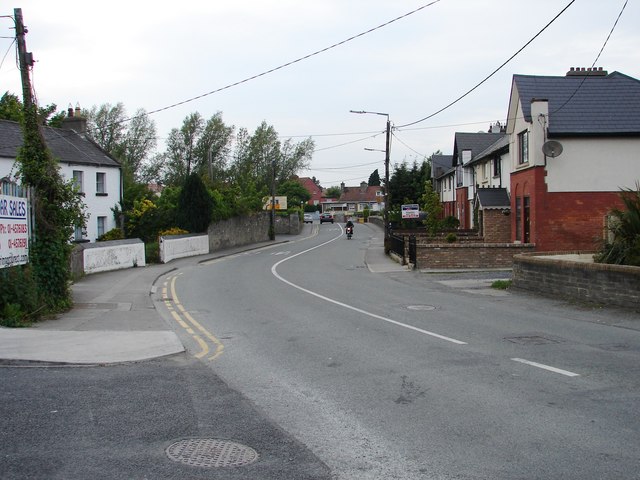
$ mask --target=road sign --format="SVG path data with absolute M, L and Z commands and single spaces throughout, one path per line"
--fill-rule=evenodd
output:
M 27 200 L 24 198 L 4 195 L 0 195 L 0 268 L 16 265 L 26 264 L 28 260 L 29 234 L 27 212 Z
M 401 206 L 402 210 L 402 218 L 405 219 L 414 219 L 419 218 L 419 205 L 417 204 L 407 204 Z

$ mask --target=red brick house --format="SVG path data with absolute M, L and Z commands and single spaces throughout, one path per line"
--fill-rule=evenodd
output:
M 509 106 L 507 130 L 510 140 L 511 164 L 510 184 L 511 210 L 511 238 L 513 242 L 534 243 L 537 251 L 558 251 L 595 250 L 603 236 L 607 213 L 612 207 L 621 207 L 619 195 L 621 188 L 635 188 L 640 176 L 640 81 L 618 72 L 608 73 L 602 70 L 571 69 L 566 76 L 546 76 L 514 75 Z
M 297 179 L 304 188 L 310 193 L 311 197 L 307 204 L 317 206 L 322 202 L 323 196 L 323 189 L 316 182 L 315 178 L 302 177 Z

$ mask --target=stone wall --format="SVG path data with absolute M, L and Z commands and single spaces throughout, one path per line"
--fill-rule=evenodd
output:
M 534 251 L 534 245 L 528 244 L 498 243 L 472 243 L 428 244 L 418 244 L 416 268 L 423 269 L 479 269 L 512 268 L 514 255 Z
M 529 291 L 542 295 L 597 303 L 629 308 L 640 309 L 640 267 L 601 264 L 581 261 L 575 261 L 579 254 L 570 255 L 564 254 L 560 255 L 552 254 L 543 255 L 539 254 L 518 255 L 514 258 L 513 273 L 513 287 Z
M 240 217 L 234 217 L 230 219 L 211 224 L 208 229 L 209 245 L 209 250 L 212 252 L 217 250 L 256 243 L 264 242 L 269 240 L 270 212 L 261 212 L 255 215 Z M 275 216 L 275 234 L 298 234 L 300 231 L 300 222 L 297 214 L 292 214 L 287 217 Z

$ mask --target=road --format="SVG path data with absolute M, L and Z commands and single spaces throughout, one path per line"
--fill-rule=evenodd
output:
M 327 464 L 337 479 L 640 479 L 640 316 L 636 313 L 590 307 L 485 288 L 487 274 L 430 275 L 412 271 L 372 273 L 364 261 L 368 246 L 381 241 L 379 229 L 357 224 L 353 241 L 345 240 L 340 224 L 313 224 L 313 234 L 306 239 L 207 262 L 175 272 L 165 283 L 168 302 L 188 315 L 201 327 L 194 335 L 175 325 L 190 352 Z

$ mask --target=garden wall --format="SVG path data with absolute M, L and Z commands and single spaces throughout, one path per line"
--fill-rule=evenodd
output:
M 543 295 L 590 302 L 629 308 L 640 309 L 640 267 L 603 264 L 584 261 L 584 254 L 535 254 L 518 255 L 514 258 L 513 273 L 513 287 Z
M 534 251 L 534 245 L 530 244 L 496 243 L 481 243 L 471 242 L 467 243 L 417 244 L 416 261 L 416 268 L 423 269 L 481 269 L 512 268 L 514 255 Z
M 174 259 L 190 256 L 200 255 L 209 253 L 209 240 L 207 235 L 195 235 L 190 234 L 186 235 L 175 235 L 161 236 L 159 240 L 159 255 L 161 263 L 166 263 Z

